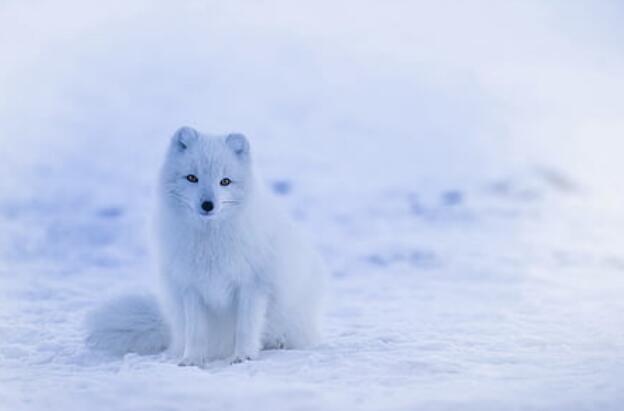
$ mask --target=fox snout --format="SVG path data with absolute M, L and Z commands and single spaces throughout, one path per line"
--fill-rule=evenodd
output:
M 217 205 L 213 199 L 201 199 L 199 205 L 199 210 L 198 210 L 201 215 L 206 216 L 213 215 L 217 213 L 218 209 Z
M 207 213 L 211 212 L 214 208 L 214 203 L 211 201 L 203 201 L 201 205 L 202 210 L 206 212 Z

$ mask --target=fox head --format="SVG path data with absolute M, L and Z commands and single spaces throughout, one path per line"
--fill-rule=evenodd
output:
M 182 127 L 173 135 L 161 174 L 161 192 L 164 196 L 168 206 L 180 213 L 188 213 L 190 217 L 207 221 L 221 219 L 236 214 L 246 205 L 252 185 L 251 163 L 249 142 L 244 135 L 236 133 L 225 135 L 205 135 L 190 127 Z

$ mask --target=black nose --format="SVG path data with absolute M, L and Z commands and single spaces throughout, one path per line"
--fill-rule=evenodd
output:
M 213 210 L 214 209 L 214 205 L 213 202 L 208 201 L 204 201 L 201 206 L 204 211 L 209 212 Z

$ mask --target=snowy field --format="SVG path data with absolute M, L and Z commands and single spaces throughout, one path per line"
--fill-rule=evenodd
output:
M 0 410 L 520 410 L 624 410 L 624 142 L 624 6 L 618 1 L 440 1 L 250 2 L 66 1 L 2 0 L 0 8 Z M 259 360 L 233 366 L 217 362 L 204 369 L 179 367 L 162 356 L 116 358 L 89 351 L 84 344 L 84 315 L 107 299 L 123 293 L 149 293 L 154 287 L 155 270 L 150 243 L 155 179 L 169 136 L 182 124 L 213 132 L 242 131 L 250 137 L 256 164 L 264 179 L 320 249 L 333 275 L 323 343 L 306 351 L 264 351 Z

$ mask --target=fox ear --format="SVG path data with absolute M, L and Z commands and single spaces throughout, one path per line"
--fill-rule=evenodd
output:
M 237 133 L 230 133 L 226 138 L 226 143 L 234 152 L 238 156 L 242 158 L 248 157 L 250 149 L 249 143 L 247 139 L 243 134 Z
M 172 139 L 172 143 L 178 151 L 183 151 L 187 149 L 198 137 L 198 132 L 194 129 L 190 127 L 185 126 L 178 129 L 175 133 Z

